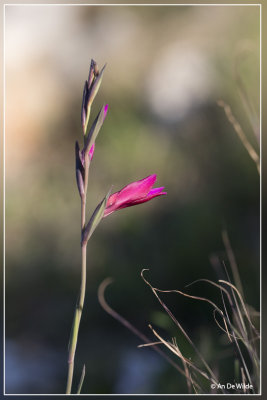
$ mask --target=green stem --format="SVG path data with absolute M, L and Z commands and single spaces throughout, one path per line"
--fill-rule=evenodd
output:
M 71 394 L 74 366 L 74 361 L 77 344 L 80 323 L 84 302 L 85 297 L 86 281 L 86 256 L 87 244 L 85 243 L 81 248 L 81 256 L 82 260 L 81 262 L 82 266 L 81 271 L 81 285 L 80 289 L 79 300 L 76 305 L 73 323 L 70 340 L 69 346 L 68 367 L 68 376 L 67 381 L 66 394 Z M 83 231 L 85 224 L 86 194 L 81 198 L 81 227 Z
M 84 303 L 86 283 L 86 244 L 82 246 L 82 262 L 81 283 L 81 287 L 80 291 L 79 302 L 77 302 L 75 311 L 73 324 L 69 348 L 69 352 L 68 365 L 69 365 L 68 372 L 68 378 L 67 383 L 66 394 L 70 394 L 71 392 L 72 383 L 74 366 L 74 361 L 77 343 L 78 337 L 79 328 L 83 307 Z

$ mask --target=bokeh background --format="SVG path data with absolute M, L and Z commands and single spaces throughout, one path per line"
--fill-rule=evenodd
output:
M 115 280 L 105 293 L 109 304 L 154 341 L 148 324 L 152 324 L 167 340 L 175 337 L 183 353 L 194 360 L 195 355 L 183 336 L 164 311 L 140 275 L 142 268 L 150 268 L 146 276 L 157 288 L 183 290 L 195 295 L 204 295 L 219 303 L 220 294 L 203 283 L 185 289 L 186 284 L 200 278 L 219 279 L 212 260 L 224 261 L 229 266 L 222 240 L 222 230 L 227 229 L 238 264 L 247 303 L 259 310 L 259 177 L 255 166 L 217 103 L 218 98 L 228 102 L 255 149 L 259 146 L 240 95 L 236 72 L 241 76 L 250 101 L 259 117 L 259 7 L 176 6 L 172 7 L 92 6 L 7 6 L 5 13 L 6 128 L 5 133 L 6 198 L 5 321 L 5 373 L 7 393 L 64 393 L 67 371 L 67 347 L 74 309 L 80 283 L 80 203 L 75 181 L 74 142 L 81 139 L 80 112 L 82 93 L 91 58 L 95 59 L 100 67 L 107 62 L 104 78 L 92 110 L 93 118 L 105 101 L 110 105 L 108 115 L 97 139 L 95 155 L 91 166 L 88 199 L 88 217 L 112 184 L 115 192 L 128 183 L 154 173 L 158 174 L 158 185 L 166 187 L 168 195 L 139 206 L 123 210 L 106 218 L 100 225 L 89 243 L 87 291 L 76 356 L 74 384 L 78 382 L 83 364 L 86 363 L 86 377 L 82 393 L 187 393 L 186 381 L 173 367 L 148 348 L 136 348 L 142 342 L 106 313 L 97 300 L 97 289 L 105 277 L 112 276 Z M 233 354 L 223 334 L 215 324 L 210 306 L 172 293 L 163 298 L 211 365 L 225 382 L 233 380 Z

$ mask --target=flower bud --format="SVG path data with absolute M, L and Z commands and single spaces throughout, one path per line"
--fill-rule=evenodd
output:
M 104 66 L 99 73 L 99 71 L 96 63 L 92 58 L 89 72 L 88 79 L 85 83 L 83 92 L 83 96 L 81 114 L 81 119 L 82 127 L 84 135 L 86 135 L 87 128 L 89 120 L 91 106 L 96 95 L 98 91 L 102 80 L 103 74 L 106 64 Z
M 84 193 L 84 173 L 85 173 L 84 169 L 82 153 L 80 151 L 78 142 L 76 141 L 75 145 L 75 149 L 76 167 L 76 178 L 78 190 L 81 197 L 83 197 Z
M 105 105 L 104 104 L 93 123 L 91 128 L 89 132 L 85 142 L 84 153 L 87 154 L 90 150 L 94 144 L 101 127 L 106 117 L 108 108 L 108 104 Z

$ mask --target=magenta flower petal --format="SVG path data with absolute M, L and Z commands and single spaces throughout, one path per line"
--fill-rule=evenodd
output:
M 119 191 L 111 195 L 108 200 L 106 208 L 104 213 L 104 217 L 120 209 L 143 203 L 148 201 L 157 196 L 167 194 L 166 192 L 161 192 L 165 187 L 156 188 L 152 189 L 153 186 L 156 180 L 156 173 L 143 179 L 129 184 Z
M 159 187 L 161 188 L 155 188 L 153 189 L 143 198 L 138 199 L 131 204 L 131 205 L 135 205 L 143 203 L 148 201 L 158 196 L 162 195 L 166 195 L 168 193 L 161 190 L 165 188 L 163 187 Z
M 154 196 L 156 194 L 167 194 L 166 192 L 162 192 L 162 189 L 163 191 L 164 187 L 158 187 L 160 188 L 155 188 L 151 190 L 150 191 L 147 196 L 151 196 L 152 195 Z
M 146 196 L 152 188 L 156 180 L 156 174 L 147 177 L 141 180 L 131 183 L 123 188 L 119 193 L 118 197 L 117 202 L 124 202 L 136 200 L 138 199 Z

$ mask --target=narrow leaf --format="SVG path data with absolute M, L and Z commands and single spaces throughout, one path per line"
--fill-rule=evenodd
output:
M 84 229 L 82 235 L 82 245 L 86 244 L 91 236 L 103 217 L 107 202 L 111 192 L 111 188 L 108 193 L 104 198 L 98 205 L 92 215 L 88 223 Z

